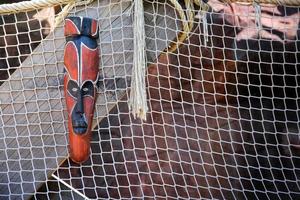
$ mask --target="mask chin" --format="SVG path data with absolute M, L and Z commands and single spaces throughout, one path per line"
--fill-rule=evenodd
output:
M 79 127 L 73 126 L 74 133 L 75 133 L 79 135 L 81 135 L 85 133 L 87 129 L 87 127 Z

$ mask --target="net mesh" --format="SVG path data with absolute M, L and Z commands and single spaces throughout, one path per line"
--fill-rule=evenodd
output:
M 64 5 L 27 12 L 1 16 L 0 21 L 0 114 L 0 199 L 194 199 L 300 199 L 299 176 L 300 172 L 299 101 L 299 9 L 290 7 L 243 5 L 235 3 L 225 4 L 215 0 L 208 0 L 209 10 L 201 12 L 197 4 L 193 9 L 196 16 L 192 20 L 193 28 L 184 41 L 179 43 L 175 52 L 164 50 L 175 41 L 182 28 L 182 20 L 174 6 L 168 1 L 144 1 L 147 62 L 147 92 L 149 109 L 146 122 L 133 118 L 128 109 L 128 104 L 133 57 L 132 2 L 128 0 L 99 0 L 87 6 L 75 7 L 69 14 L 98 18 L 100 29 L 99 47 L 100 69 L 101 69 L 91 145 L 91 155 L 88 161 L 79 166 L 68 159 L 68 140 L 67 117 L 63 91 L 64 64 L 63 59 L 65 40 L 63 33 L 63 23 L 54 28 L 54 18 Z M 179 1 L 186 13 L 184 2 Z

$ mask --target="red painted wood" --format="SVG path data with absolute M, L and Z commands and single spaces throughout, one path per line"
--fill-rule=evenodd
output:
M 67 42 L 65 47 L 64 62 L 65 66 L 64 87 L 66 103 L 68 115 L 69 143 L 69 148 L 70 158 L 77 163 L 81 163 L 88 159 L 90 152 L 90 145 L 92 121 L 95 107 L 97 85 L 99 70 L 99 52 L 97 42 L 96 40 L 98 35 L 98 26 L 97 21 L 89 18 L 71 17 L 66 19 L 65 28 L 65 34 Z

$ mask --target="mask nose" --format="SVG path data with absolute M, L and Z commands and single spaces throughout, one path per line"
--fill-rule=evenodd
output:
M 72 121 L 73 129 L 76 134 L 84 134 L 86 131 L 88 126 L 86 120 L 84 112 L 83 96 L 82 96 L 81 92 L 78 92 L 77 102 L 74 109 L 72 113 Z
M 78 92 L 76 107 L 75 108 L 75 112 L 79 114 L 84 114 L 84 110 L 83 99 L 81 91 Z

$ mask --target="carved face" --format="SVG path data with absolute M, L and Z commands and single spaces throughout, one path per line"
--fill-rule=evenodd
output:
M 64 56 L 65 71 L 64 84 L 65 96 L 68 114 L 68 120 L 70 151 L 70 156 L 73 161 L 79 163 L 83 162 L 88 158 L 90 149 L 90 143 L 92 123 L 96 98 L 96 84 L 98 80 L 99 68 L 99 54 L 97 45 L 98 29 L 97 20 L 83 17 L 68 17 L 65 21 L 65 31 L 66 41 Z
M 94 110 L 94 108 L 96 97 L 96 84 L 98 79 L 99 69 L 99 54 L 96 39 L 86 36 L 84 32 L 79 32 L 85 27 L 77 27 L 83 25 L 87 27 L 93 27 L 92 21 L 84 20 L 81 18 L 74 18 L 80 20 L 79 24 L 69 19 L 66 20 L 65 30 L 69 30 L 74 30 L 73 34 L 69 34 L 75 37 L 67 38 L 67 42 L 65 48 L 64 60 L 66 73 L 64 78 L 65 94 L 67 108 L 69 119 L 69 126 L 70 132 L 80 135 L 90 132 Z M 90 22 L 90 25 L 86 24 Z M 77 34 L 82 34 L 78 36 Z

